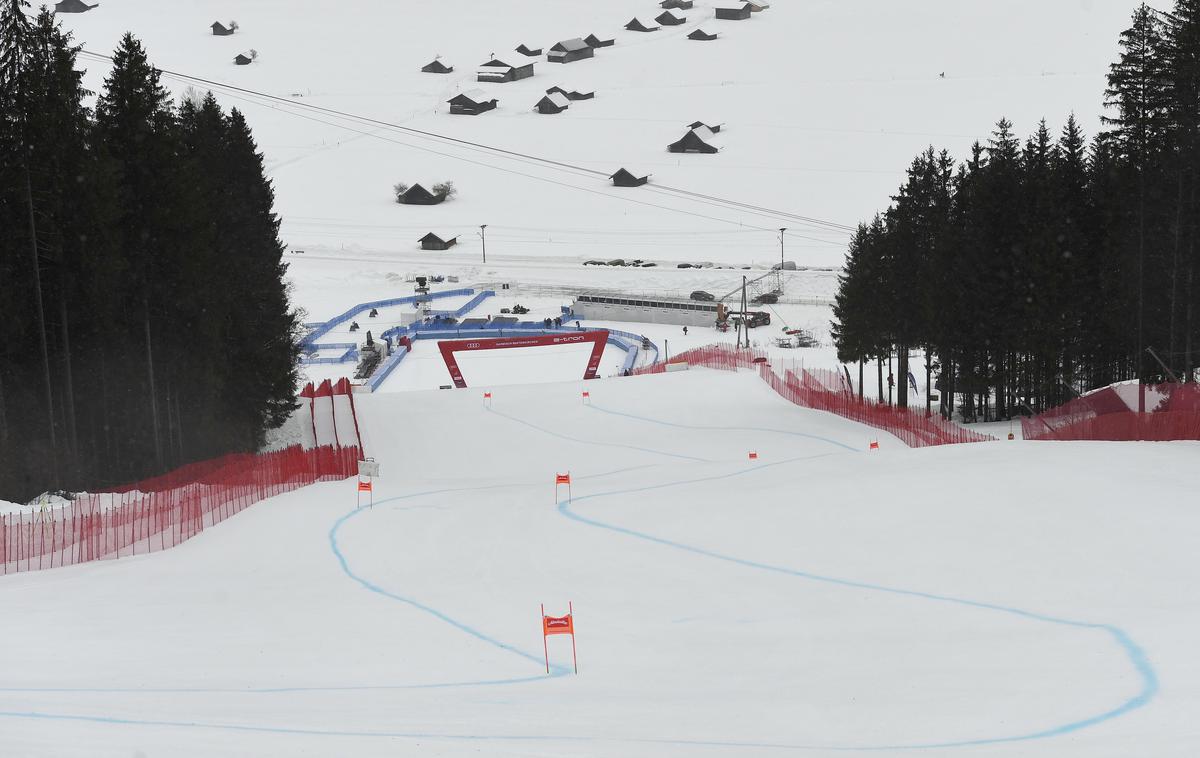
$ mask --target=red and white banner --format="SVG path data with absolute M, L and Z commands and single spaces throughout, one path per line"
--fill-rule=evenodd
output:
M 557 635 L 570 635 L 572 643 L 572 652 L 574 668 L 576 675 L 578 670 L 575 640 L 575 632 L 573 620 L 573 605 L 569 600 L 568 607 L 568 614 L 560 617 L 547 616 L 543 604 L 541 608 L 544 648 L 547 674 L 550 670 L 549 663 L 547 637 Z
M 596 378 L 608 334 L 606 330 L 495 338 L 438 341 L 438 346 L 455 387 L 464 389 L 467 385 L 455 357 L 456 352 L 470 351 L 579 344 L 592 344 L 592 349 L 583 378 L 587 380 Z

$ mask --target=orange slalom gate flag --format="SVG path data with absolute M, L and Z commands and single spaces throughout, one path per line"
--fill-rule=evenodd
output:
M 565 474 L 556 474 L 556 484 L 571 484 L 571 479 L 569 473 Z
M 573 616 L 569 614 L 562 617 L 543 616 L 543 626 L 544 636 L 563 634 L 569 634 L 573 635 Z
M 358 480 L 358 492 L 372 492 L 372 484 L 370 481 L 366 481 Z

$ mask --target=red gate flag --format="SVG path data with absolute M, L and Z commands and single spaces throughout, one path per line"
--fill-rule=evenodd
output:
M 358 492 L 372 492 L 372 484 L 370 481 L 366 481 L 358 480 Z
M 561 634 L 573 634 L 573 618 L 569 613 L 567 616 L 559 617 L 543 616 L 543 630 L 545 636 Z
M 750 451 L 748 455 L 749 459 L 752 460 L 756 460 L 758 459 L 758 455 L 756 451 Z
M 556 474 L 556 485 L 563 484 L 571 484 L 570 473 L 564 474 Z
M 490 392 L 485 392 L 482 396 L 486 399 L 491 399 L 492 397 L 492 393 Z
M 879 442 L 874 440 L 870 442 L 869 447 L 870 450 L 878 450 L 879 448 Z
M 546 616 L 543 603 L 541 607 L 541 614 L 543 625 L 543 636 L 546 670 L 548 674 L 550 672 L 547 637 L 554 635 L 570 635 L 572 644 L 572 654 L 575 673 L 578 674 L 578 668 L 575 641 L 575 635 L 573 621 L 573 604 L 568 602 L 568 615 L 561 617 Z
M 588 391 L 583 391 L 582 393 L 582 397 L 586 398 L 590 398 L 590 392 Z

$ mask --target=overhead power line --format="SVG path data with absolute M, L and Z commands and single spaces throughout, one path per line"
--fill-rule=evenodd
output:
M 605 172 L 553 159 L 512 150 L 311 104 L 263 92 L 166 69 L 157 69 L 165 75 L 187 82 L 199 84 L 227 92 L 234 92 L 283 105 L 290 109 L 301 109 L 331 117 L 398 131 L 418 137 L 494 155 L 519 162 L 591 177 L 608 178 Z M 830 221 L 665 185 L 645 185 L 641 188 L 654 193 L 757 216 L 800 223 L 831 231 L 852 232 L 853 227 Z M 462 156 L 438 152 L 425 147 L 386 138 L 374 133 L 355 130 L 343 124 L 325 121 L 288 110 L 276 109 L 281 112 L 401 145 L 490 168 L 619 200 L 765 231 L 774 231 L 765 227 L 756 227 L 740 222 L 642 201 L 623 194 L 612 194 L 471 160 Z M 112 62 L 111 56 L 82 49 L 81 53 L 92 58 Z

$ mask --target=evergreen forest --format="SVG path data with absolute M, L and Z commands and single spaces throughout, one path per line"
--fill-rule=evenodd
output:
M 1043 122 L 1023 141 L 1008 120 L 1001 119 L 986 142 L 976 142 L 962 162 L 933 146 L 915 158 L 889 208 L 859 226 L 851 241 L 836 300 L 834 334 L 841 362 L 870 365 L 882 385 L 883 367 L 895 357 L 901 387 L 910 371 L 930 373 L 938 411 L 969 421 L 1003 419 L 1055 407 L 1091 389 L 1121 381 L 1194 381 L 1200 347 L 1200 314 L 1196 310 L 1200 189 L 1200 0 L 1178 0 L 1170 13 L 1140 5 L 1119 40 L 1119 56 L 1108 72 L 1102 133 L 1086 136 L 1071 114 L 1057 131 Z M 915 350 L 926 355 L 923 365 L 908 365 Z M 897 404 L 907 406 L 907 392 L 900 391 Z
M 99 490 L 229 452 L 253 450 L 292 412 L 297 378 L 298 318 L 289 306 L 272 188 L 247 122 L 236 109 L 225 114 L 211 94 L 174 103 L 138 39 L 124 36 L 99 94 L 83 89 L 79 49 L 45 9 L 33 16 L 25 0 L 0 0 L 0 499 L 24 500 L 49 488 Z

